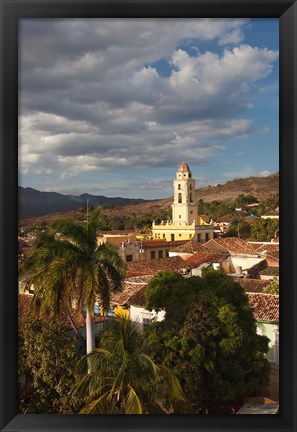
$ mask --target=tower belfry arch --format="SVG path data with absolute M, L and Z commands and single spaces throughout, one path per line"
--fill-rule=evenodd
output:
M 174 189 L 174 200 L 172 206 L 172 220 L 174 225 L 191 225 L 196 223 L 198 215 L 197 206 L 195 202 L 195 181 L 192 177 L 192 173 L 187 163 L 186 162 L 182 162 L 179 167 L 175 178 L 173 183 Z
M 172 220 L 162 221 L 161 224 L 156 224 L 153 220 L 152 229 L 152 235 L 154 240 L 177 241 L 192 240 L 203 243 L 214 237 L 214 230 L 213 225 L 203 221 L 198 216 L 198 207 L 195 198 L 195 181 L 192 177 L 192 173 L 187 163 L 183 161 L 179 166 L 173 183 L 174 189 L 174 196 L 172 206 Z

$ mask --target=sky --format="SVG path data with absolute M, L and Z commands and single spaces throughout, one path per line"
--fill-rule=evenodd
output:
M 196 188 L 224 183 L 230 179 L 266 175 L 279 171 L 279 19 L 89 19 L 21 19 L 19 26 L 19 186 L 76 195 L 86 193 L 116 197 L 159 199 L 173 195 L 173 180 L 179 164 L 184 161 L 189 164 L 196 182 Z

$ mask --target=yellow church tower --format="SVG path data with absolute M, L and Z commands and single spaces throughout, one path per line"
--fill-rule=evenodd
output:
M 174 198 L 172 206 L 172 220 L 162 221 L 160 225 L 156 225 L 153 221 L 152 232 L 153 238 L 156 240 L 176 241 L 177 240 L 192 240 L 203 243 L 214 237 L 214 226 L 202 222 L 202 219 L 198 217 L 198 209 L 197 204 L 195 201 L 195 181 L 192 177 L 192 173 L 187 163 L 183 161 L 179 166 L 173 183 L 174 191 Z
M 192 173 L 187 163 L 183 162 L 180 165 L 176 174 L 176 178 L 173 183 L 174 187 L 174 201 L 172 205 L 172 221 L 174 225 L 193 225 L 193 223 L 196 223 L 198 215 L 197 205 L 194 200 L 195 185 L 195 181 L 192 177 Z

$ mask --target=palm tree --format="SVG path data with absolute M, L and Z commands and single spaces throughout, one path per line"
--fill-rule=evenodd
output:
M 99 347 L 80 361 L 78 367 L 78 376 L 83 376 L 73 391 L 70 398 L 83 397 L 83 408 L 79 413 L 86 414 L 141 414 L 148 413 L 153 407 L 154 413 L 164 413 L 161 402 L 165 400 L 170 403 L 179 402 L 186 410 L 186 403 L 178 380 L 170 370 L 163 366 L 156 364 L 143 350 L 143 335 L 138 330 L 138 324 L 123 316 L 116 316 L 111 325 L 101 339 Z
M 32 275 L 28 277 L 26 282 L 27 286 L 34 285 L 33 308 L 43 314 L 59 314 L 62 308 L 70 311 L 74 306 L 79 312 L 86 311 L 86 329 L 87 353 L 93 352 L 95 345 L 95 340 L 93 328 L 93 320 L 94 304 L 99 298 L 102 306 L 105 311 L 109 309 L 111 292 L 121 290 L 123 277 L 125 270 L 125 263 L 119 256 L 116 249 L 108 243 L 97 245 L 96 232 L 101 216 L 100 209 L 96 209 L 85 224 L 69 219 L 57 219 L 50 226 L 49 232 L 40 236 L 35 243 L 32 251 L 22 266 L 23 272 L 34 271 Z

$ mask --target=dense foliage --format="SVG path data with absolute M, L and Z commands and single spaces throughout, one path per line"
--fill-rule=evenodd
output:
M 144 336 L 138 329 L 138 324 L 124 317 L 116 316 L 110 327 L 100 339 L 99 347 L 94 352 L 83 358 L 79 365 L 78 372 L 83 376 L 72 393 L 72 396 L 80 397 L 83 407 L 80 412 L 86 414 L 144 414 L 150 412 L 162 412 L 162 405 L 173 404 L 179 401 L 185 406 L 183 394 L 179 382 L 169 369 L 161 365 L 156 364 L 145 351 L 143 346 Z
M 274 277 L 272 282 L 265 288 L 264 289 L 264 293 L 269 294 L 279 295 L 279 282 L 278 278 Z
M 72 390 L 75 379 L 74 372 L 79 355 L 79 352 L 75 346 L 74 338 L 69 336 L 65 333 L 65 329 L 54 321 L 45 323 L 36 319 L 29 318 L 20 322 L 18 350 L 18 370 L 19 375 L 26 375 L 26 381 L 33 384 L 32 393 L 21 388 L 19 392 L 19 409 L 21 413 L 29 413 L 33 414 L 46 413 L 72 413 L 71 406 L 67 403 L 68 394 Z
M 62 305 L 66 310 L 71 310 L 75 306 L 80 314 L 86 308 L 87 338 L 87 350 L 92 350 L 94 345 L 94 336 L 91 323 L 96 299 L 100 298 L 103 309 L 108 310 L 110 303 L 110 297 L 111 291 L 121 290 L 123 277 L 125 270 L 125 264 L 118 254 L 116 249 L 109 243 L 97 245 L 97 229 L 101 219 L 101 210 L 94 211 L 86 223 L 82 223 L 69 219 L 56 219 L 50 226 L 49 231 L 39 236 L 22 266 L 21 271 L 25 274 L 30 273 L 26 280 L 27 286 L 34 285 L 33 307 L 43 315 L 50 314 L 54 316 L 58 316 Z
M 164 322 L 157 322 L 150 326 L 148 332 L 148 343 L 156 360 L 171 368 L 179 379 L 186 396 L 191 402 L 196 412 L 217 412 L 229 406 L 234 401 L 246 396 L 253 395 L 261 384 L 267 384 L 269 373 L 269 363 L 263 356 L 268 350 L 268 338 L 256 334 L 256 324 L 248 304 L 246 295 L 238 283 L 234 282 L 232 278 L 220 272 L 209 271 L 205 273 L 204 277 L 191 277 L 187 279 L 174 272 L 161 272 L 150 281 L 146 290 L 147 302 L 147 308 L 156 310 L 163 309 L 167 310 Z
M 279 228 L 279 220 L 277 219 L 264 219 L 263 218 L 255 220 L 251 227 L 251 240 L 258 241 L 263 241 L 270 242 L 274 237 Z

